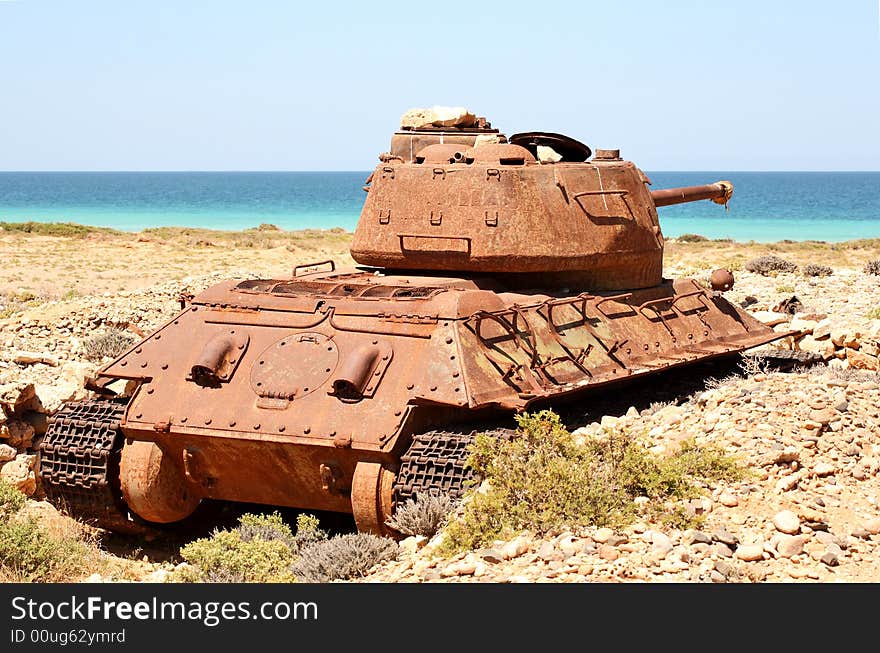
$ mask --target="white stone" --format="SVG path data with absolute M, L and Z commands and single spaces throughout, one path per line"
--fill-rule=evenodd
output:
M 607 527 L 601 527 L 593 534 L 592 539 L 596 542 L 602 544 L 606 542 L 611 539 L 614 534 L 613 530 Z
M 10 446 L 6 444 L 0 444 L 0 463 L 4 463 L 15 459 L 17 452 L 15 448 Z
M 674 548 L 671 539 L 663 533 L 658 531 L 650 531 L 650 538 L 652 545 L 652 553 L 660 557 L 664 557 Z
M 748 562 L 763 560 L 764 550 L 762 544 L 752 544 L 750 545 L 742 545 L 737 548 L 735 554 L 738 559 Z
M 804 549 L 804 537 L 799 535 L 787 535 L 783 534 L 776 537 L 776 550 L 779 556 L 785 558 L 791 558 L 802 553 Z
M 30 496 L 36 491 L 36 479 L 33 470 L 35 456 L 31 455 L 19 454 L 14 460 L 4 463 L 0 469 L 0 478 L 28 496 Z
M 782 510 L 774 515 L 773 520 L 774 527 L 779 531 L 783 533 L 793 535 L 799 533 L 800 529 L 800 519 L 795 513 L 789 510 Z

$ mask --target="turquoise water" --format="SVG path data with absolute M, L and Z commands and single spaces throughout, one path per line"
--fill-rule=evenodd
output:
M 60 172 L 54 173 L 0 172 L 0 221 L 67 221 L 132 231 L 155 226 L 183 226 L 238 230 L 269 222 L 286 229 L 342 227 L 353 230 L 365 195 L 361 188 L 369 172 Z M 784 239 L 837 241 L 857 238 L 880 237 L 880 172 L 648 172 L 655 188 L 695 185 L 728 178 L 736 186 L 729 212 L 709 201 L 660 208 L 661 225 L 667 237 L 695 232 L 712 238 L 732 238 L 738 240 L 773 241 Z

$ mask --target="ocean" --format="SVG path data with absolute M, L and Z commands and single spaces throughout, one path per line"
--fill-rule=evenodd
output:
M 269 222 L 285 229 L 355 227 L 365 195 L 361 187 L 369 172 L 0 172 L 0 221 L 62 221 L 134 231 L 157 226 L 185 226 L 237 231 Z M 880 172 L 647 172 L 655 188 L 703 184 L 726 178 L 736 187 L 728 210 L 707 201 L 659 208 L 662 229 L 667 238 L 691 232 L 711 238 L 730 238 L 740 241 L 814 240 L 833 241 L 880 237 Z

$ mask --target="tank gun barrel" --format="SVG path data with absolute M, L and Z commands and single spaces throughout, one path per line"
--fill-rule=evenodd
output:
M 728 181 L 719 181 L 712 184 L 655 190 L 650 191 L 656 207 L 709 199 L 719 204 L 727 204 L 733 193 L 733 184 Z

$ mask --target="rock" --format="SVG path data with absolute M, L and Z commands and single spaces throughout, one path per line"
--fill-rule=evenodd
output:
M 555 163 L 562 160 L 562 155 L 557 152 L 551 147 L 544 145 L 537 145 L 537 159 L 543 163 Z
M 795 513 L 789 510 L 784 510 L 777 513 L 773 518 L 773 523 L 776 529 L 783 533 L 793 535 L 800 532 L 800 519 Z
M 839 559 L 837 554 L 830 551 L 826 551 L 819 559 L 819 561 L 828 566 L 837 566 L 839 563 Z
M 615 547 L 608 545 L 603 545 L 599 547 L 598 553 L 601 558 L 608 561 L 616 561 L 619 557 L 619 553 Z
M 762 544 L 752 544 L 748 545 L 743 545 L 737 548 L 735 554 L 738 559 L 748 562 L 758 561 L 763 559 L 764 549 Z
M 424 127 L 469 127 L 474 125 L 476 121 L 476 116 L 463 107 L 435 106 L 431 108 L 419 108 L 411 109 L 402 115 L 400 123 L 401 127 L 417 129 Z
M 868 533 L 872 535 L 880 534 L 880 517 L 876 517 L 863 522 L 863 529 Z
M 579 539 L 572 536 L 569 536 L 562 539 L 558 544 L 559 548 L 562 552 L 565 558 L 570 558 L 583 550 L 583 542 Z
M 712 536 L 714 540 L 729 546 L 735 546 L 739 543 L 739 539 L 734 535 L 730 533 L 724 528 L 721 528 L 713 532 Z
M 411 536 L 406 538 L 399 542 L 399 547 L 403 553 L 410 556 L 414 555 L 417 551 L 425 546 L 427 539 L 425 536 L 420 535 L 416 536 Z
M 561 552 L 557 551 L 552 542 L 544 541 L 537 551 L 537 556 L 542 559 L 547 561 L 561 559 L 562 557 Z
M 495 549 L 485 549 L 478 552 L 478 555 L 485 561 L 490 563 L 495 564 L 501 563 L 505 559 L 502 553 Z
M 650 535 L 650 540 L 652 544 L 651 553 L 661 558 L 666 556 L 674 547 L 670 538 L 662 532 L 656 531 L 649 531 Z
M 523 537 L 519 537 L 508 542 L 501 548 L 501 552 L 504 558 L 510 560 L 518 557 L 524 554 L 529 548 L 529 544 L 527 538 Z
M 755 311 L 750 313 L 756 319 L 768 326 L 772 327 L 789 322 L 789 316 L 787 315 L 772 311 Z
M 835 473 L 835 467 L 829 463 L 823 461 L 819 461 L 812 469 L 813 474 L 817 477 L 825 477 L 831 475 Z
M 601 527 L 593 534 L 592 538 L 596 543 L 603 544 L 607 542 L 614 534 L 613 530 L 609 528 L 605 527 Z
M 790 474 L 778 480 L 775 485 L 776 492 L 786 492 L 792 490 L 798 485 L 800 478 L 799 474 Z
M 727 545 L 721 542 L 716 542 L 712 547 L 711 552 L 716 555 L 728 558 L 733 556 L 733 550 Z
M 17 412 L 36 398 L 34 383 L 17 382 L 0 385 L 0 405 L 9 413 Z
M 423 127 L 431 126 L 434 119 L 434 115 L 432 109 L 422 108 L 418 108 L 409 110 L 401 116 L 400 125 L 403 128 L 410 128 L 417 129 Z
M 815 328 L 818 324 L 818 321 L 809 319 L 796 315 L 791 319 L 790 328 L 793 330 L 807 332 L 812 334 Z
M 877 357 L 866 354 L 851 348 L 846 348 L 846 358 L 849 366 L 855 369 L 872 370 L 880 370 L 880 361 Z
M 13 461 L 5 462 L 0 470 L 0 478 L 28 496 L 31 496 L 36 490 L 36 478 L 33 469 L 36 457 L 32 455 L 18 454 Z
M 818 423 L 826 427 L 829 423 L 837 418 L 837 413 L 834 409 L 828 408 L 824 408 L 822 409 L 810 411 L 810 420 Z
M 829 338 L 831 334 L 832 324 L 832 319 L 826 318 L 819 321 L 813 328 L 812 337 L 817 340 L 821 340 Z
M 27 449 L 32 446 L 32 442 L 35 432 L 32 426 L 24 422 L 16 420 L 10 421 L 0 429 L 7 444 L 12 447 L 19 450 Z
M 50 366 L 57 367 L 60 363 L 56 357 L 43 353 L 20 351 L 13 354 L 13 362 L 23 365 L 38 364 L 45 364 Z
M 15 448 L 6 444 L 0 444 L 0 463 L 4 463 L 15 459 L 17 452 Z
M 725 491 L 720 494 L 718 498 L 718 502 L 727 507 L 735 507 L 739 505 L 739 502 L 736 496 L 729 492 Z
M 473 575 L 475 572 L 477 567 L 475 562 L 470 560 L 465 560 L 453 566 L 454 571 L 456 575 L 461 576 L 466 576 Z
M 433 126 L 440 127 L 470 127 L 474 125 L 476 121 L 476 114 L 470 113 L 465 107 L 435 106 L 430 110 L 433 114 Z
M 619 418 L 614 416 L 608 415 L 603 415 L 600 420 L 600 427 L 607 429 L 614 429 L 618 424 Z
M 805 537 L 798 535 L 787 535 L 783 534 L 776 537 L 776 550 L 779 556 L 785 558 L 790 558 L 803 553 Z
M 683 539 L 686 544 L 712 544 L 712 537 L 701 531 L 692 529 L 686 532 Z

